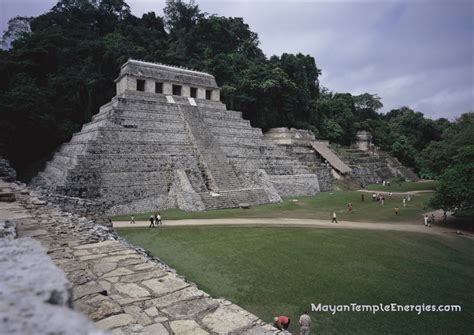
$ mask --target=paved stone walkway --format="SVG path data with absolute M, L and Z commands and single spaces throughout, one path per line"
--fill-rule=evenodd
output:
M 0 220 L 14 220 L 17 224 L 19 237 L 29 236 L 38 240 L 48 249 L 48 253 L 56 265 L 64 271 L 73 286 L 73 302 L 76 309 L 88 315 L 100 328 L 111 330 L 112 334 L 148 334 L 152 335 L 171 334 L 183 335 L 226 334 L 253 334 L 257 335 L 273 334 L 272 327 L 240 307 L 226 300 L 212 298 L 156 259 L 147 255 L 144 250 L 132 247 L 118 238 L 113 231 L 73 214 L 63 212 L 39 199 L 24 188 L 0 182 L 0 187 L 9 187 L 15 192 L 17 201 L 8 203 L 0 202 Z

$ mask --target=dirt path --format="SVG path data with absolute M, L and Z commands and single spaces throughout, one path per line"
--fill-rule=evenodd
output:
M 433 193 L 436 191 L 432 190 L 414 190 L 416 191 L 397 192 L 393 192 L 391 193 L 395 195 L 400 195 L 409 194 L 411 195 L 421 193 Z M 387 193 L 391 192 L 389 189 L 383 191 L 377 190 L 371 190 L 359 189 L 361 190 L 357 190 L 357 192 L 374 193 Z
M 228 218 L 226 219 L 196 219 L 174 220 L 163 220 L 163 227 L 201 225 L 234 225 L 254 227 L 268 226 L 269 227 L 298 227 L 319 228 L 342 229 L 360 229 L 409 232 L 424 233 L 445 236 L 452 236 L 456 234 L 456 230 L 452 228 L 443 226 L 438 226 L 426 227 L 422 224 L 400 223 L 372 223 L 358 222 L 340 221 L 336 224 L 327 220 L 307 219 L 281 218 Z M 116 221 L 112 223 L 114 228 L 146 227 L 150 226 L 148 221 L 138 221 L 134 224 L 124 221 Z M 473 239 L 472 234 L 462 234 Z

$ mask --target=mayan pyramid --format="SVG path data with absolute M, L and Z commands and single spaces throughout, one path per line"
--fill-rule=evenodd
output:
M 241 112 L 227 110 L 225 105 L 220 102 L 220 90 L 213 76 L 205 73 L 153 63 L 129 60 L 122 66 L 116 82 L 117 94 L 110 102 L 100 108 L 100 112 L 66 143 L 62 145 L 43 171 L 34 179 L 33 184 L 52 194 L 85 199 L 92 201 L 108 214 L 119 214 L 177 207 L 190 211 L 218 208 L 238 207 L 244 203 L 251 205 L 276 202 L 287 196 L 313 195 L 320 191 L 320 187 L 317 174 L 263 135 L 261 129 L 251 127 L 249 121 L 243 119 Z

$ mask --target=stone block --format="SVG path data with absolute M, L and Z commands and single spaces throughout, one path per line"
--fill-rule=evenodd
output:
M 146 327 L 144 329 L 144 334 L 153 335 L 166 335 L 170 334 L 168 331 L 161 323 L 157 323 Z
M 95 321 L 103 319 L 109 316 L 117 314 L 123 312 L 121 306 L 109 297 L 98 294 L 91 296 L 87 296 L 75 301 L 75 306 L 77 310 L 82 312 L 90 318 Z
M 257 317 L 247 312 L 234 304 L 229 306 L 221 306 L 214 311 L 215 312 L 207 314 L 202 320 L 202 324 L 208 328 L 212 331 L 221 334 L 225 334 L 237 332 L 240 329 L 245 329 L 251 327 L 258 319 Z
M 107 290 L 101 285 L 98 282 L 92 281 L 81 285 L 74 286 L 73 291 L 73 299 L 76 300 L 81 298 L 87 295 L 96 294 L 108 295 L 107 294 Z
M 132 298 L 141 298 L 145 297 L 150 296 L 150 292 L 147 290 L 133 283 L 115 283 L 117 284 L 113 284 L 113 288 L 119 292 L 119 293 L 124 294 Z
M 188 287 L 170 294 L 166 295 L 146 301 L 145 304 L 146 307 L 153 306 L 160 308 L 166 307 L 182 301 L 187 301 L 196 299 L 204 297 L 208 297 L 208 295 L 202 291 L 194 287 Z
M 166 276 L 158 279 L 154 279 L 143 281 L 142 284 L 147 287 L 152 291 L 154 295 L 162 295 L 174 292 L 182 289 L 190 285 L 183 280 L 171 274 L 169 274 Z
M 97 326 L 102 329 L 112 329 L 128 325 L 134 322 L 135 321 L 129 314 L 123 313 L 119 314 L 108 317 L 97 322 L 96 323 Z
M 205 311 L 209 311 L 214 309 L 218 307 L 218 303 L 215 299 L 204 298 L 188 301 L 184 301 L 163 309 L 163 312 L 170 316 L 173 319 L 184 319 L 195 318 L 199 314 Z
M 198 323 L 197 323 L 193 320 L 177 320 L 179 321 L 174 321 L 170 322 L 170 326 L 172 330 L 175 335 L 205 335 L 209 334 L 209 333 L 201 328 Z
M 38 241 L 26 237 L 10 241 L 4 239 L 0 240 L 0 287 L 2 292 L 10 292 L 19 294 L 25 291 L 34 296 L 38 297 L 41 301 L 64 306 L 70 306 L 72 299 L 72 287 L 63 272 L 57 268 L 46 254 L 46 250 L 41 245 Z M 48 277 L 48 281 L 43 279 Z
M 70 309 L 72 302 L 72 289 L 64 273 L 55 266 L 39 242 L 30 238 L 22 238 L 10 241 L 0 238 L 0 315 L 0 332 L 7 334 L 99 334 L 103 334 L 96 329 L 95 325 L 80 314 Z

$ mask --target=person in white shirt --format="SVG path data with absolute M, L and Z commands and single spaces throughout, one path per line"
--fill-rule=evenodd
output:
M 303 311 L 305 312 L 300 316 L 299 322 L 300 326 L 300 335 L 308 335 L 310 334 L 311 320 L 310 316 L 308 315 L 307 311 Z

